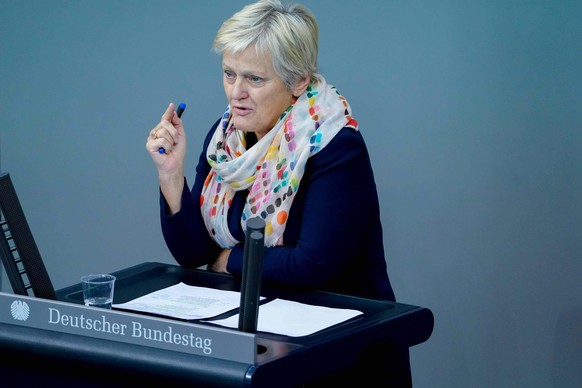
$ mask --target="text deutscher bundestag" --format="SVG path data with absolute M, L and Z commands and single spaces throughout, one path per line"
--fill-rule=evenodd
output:
M 212 354 L 212 339 L 208 338 L 203 338 L 192 333 L 184 334 L 175 332 L 172 326 L 168 325 L 167 329 L 163 330 L 155 329 L 146 327 L 139 322 L 131 321 L 131 328 L 126 324 L 108 321 L 104 314 L 99 319 L 87 318 L 82 314 L 79 316 L 63 314 L 57 308 L 49 308 L 49 324 L 59 325 L 84 330 L 122 336 L 129 336 L 135 339 L 140 339 L 199 349 L 206 355 Z

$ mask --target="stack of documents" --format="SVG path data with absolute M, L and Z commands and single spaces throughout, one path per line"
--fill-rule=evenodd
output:
M 214 320 L 209 319 L 227 312 L 237 310 L 240 305 L 240 292 L 227 291 L 187 285 L 180 283 L 143 296 L 122 304 L 114 304 L 112 308 L 150 313 L 179 319 L 192 320 L 201 320 L 227 327 L 238 328 L 239 314 L 234 314 L 224 319 Z M 332 308 L 305 304 L 281 299 L 275 299 L 259 306 L 259 314 L 257 326 L 258 331 L 268 332 L 291 336 L 302 336 L 309 335 L 362 314 L 362 312 L 357 310 Z

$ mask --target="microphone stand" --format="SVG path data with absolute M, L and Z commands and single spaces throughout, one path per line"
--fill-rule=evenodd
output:
M 257 327 L 261 284 L 264 246 L 264 237 L 265 223 L 263 219 L 257 217 L 248 219 L 245 240 L 243 262 L 243 269 L 241 283 L 241 299 L 239 315 L 239 330 L 251 333 L 256 333 Z

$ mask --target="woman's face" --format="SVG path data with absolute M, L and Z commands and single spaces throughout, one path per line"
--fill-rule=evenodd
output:
M 276 73 L 272 65 L 270 56 L 258 56 L 253 46 L 238 54 L 230 54 L 224 53 L 222 62 L 223 72 L 223 82 L 226 95 L 230 105 L 231 114 L 234 126 L 238 129 L 247 132 L 255 132 L 258 139 L 262 138 L 274 125 L 282 113 L 294 102 L 295 98 L 292 91 L 288 90 L 283 81 Z

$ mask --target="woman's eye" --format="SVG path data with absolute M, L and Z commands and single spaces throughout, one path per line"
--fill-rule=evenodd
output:
M 260 77 L 256 76 L 250 76 L 249 78 L 252 83 L 255 84 L 261 83 L 264 80 Z
M 230 79 L 234 78 L 234 75 L 232 71 L 226 70 L 225 69 L 224 74 L 225 78 Z

